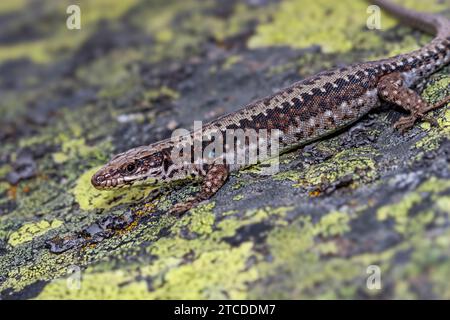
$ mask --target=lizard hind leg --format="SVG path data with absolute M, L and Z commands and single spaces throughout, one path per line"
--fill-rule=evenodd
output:
M 229 174 L 229 170 L 227 165 L 223 164 L 213 164 L 206 173 L 205 177 L 203 179 L 199 193 L 194 197 L 192 197 L 181 203 L 176 204 L 167 212 L 170 214 L 174 214 L 179 215 L 189 210 L 201 202 L 210 198 L 224 185 L 227 179 Z
M 394 124 L 395 128 L 403 132 L 413 126 L 418 119 L 424 119 L 434 125 L 438 124 L 435 119 L 425 116 L 425 114 L 429 111 L 440 107 L 447 102 L 448 102 L 450 97 L 448 97 L 442 102 L 432 105 L 427 104 L 420 96 L 420 95 L 411 89 L 405 86 L 403 76 L 399 73 L 392 73 L 381 77 L 378 83 L 377 89 L 382 100 L 395 104 L 410 112 L 409 116 L 404 116 Z

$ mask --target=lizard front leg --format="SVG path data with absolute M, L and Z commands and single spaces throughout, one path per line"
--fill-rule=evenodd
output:
M 429 111 L 441 107 L 450 101 L 450 96 L 446 98 L 442 101 L 433 105 L 430 105 L 423 100 L 415 91 L 405 86 L 403 76 L 399 73 L 392 73 L 382 77 L 379 81 L 377 87 L 380 97 L 384 100 L 395 104 L 410 112 L 410 115 L 403 117 L 394 124 L 395 128 L 403 132 L 413 126 L 416 120 L 423 119 L 434 125 L 438 124 L 435 120 L 424 115 Z
M 206 200 L 212 197 L 224 184 L 227 179 L 229 174 L 229 170 L 227 165 L 223 164 L 213 164 L 208 170 L 202 181 L 201 188 L 200 192 L 194 197 L 190 198 L 184 202 L 178 203 L 171 208 L 167 213 L 174 214 L 181 214 L 189 210 L 195 206 L 202 201 Z

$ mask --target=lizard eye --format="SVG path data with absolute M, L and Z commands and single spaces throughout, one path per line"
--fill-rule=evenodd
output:
M 131 173 L 135 171 L 136 169 L 136 165 L 134 164 L 128 164 L 126 167 L 126 171 L 129 173 Z

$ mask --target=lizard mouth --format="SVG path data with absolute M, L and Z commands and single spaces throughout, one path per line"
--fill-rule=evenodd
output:
M 91 179 L 91 183 L 95 188 L 100 190 L 118 188 L 123 186 L 124 184 L 124 179 L 121 177 L 116 178 L 114 177 L 110 178 L 106 178 L 104 175 L 98 174 L 94 174 Z
M 157 183 L 157 179 L 143 175 L 144 176 L 125 177 L 121 176 L 115 177 L 108 176 L 100 172 L 93 175 L 91 179 L 91 183 L 96 189 L 101 190 L 116 189 L 128 186 L 145 184 L 148 185 L 153 185 Z

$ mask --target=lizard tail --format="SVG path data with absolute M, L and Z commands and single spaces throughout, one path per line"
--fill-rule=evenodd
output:
M 370 2 L 381 7 L 383 9 L 395 16 L 404 23 L 427 33 L 433 34 L 440 38 L 446 38 L 450 37 L 450 20 L 443 16 L 427 13 L 417 12 L 397 5 L 390 1 L 386 0 L 370 0 Z

